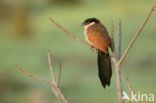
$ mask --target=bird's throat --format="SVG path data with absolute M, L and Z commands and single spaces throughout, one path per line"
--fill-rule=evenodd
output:
M 90 27 L 96 23 L 94 22 L 93 22 L 89 24 L 84 27 L 84 32 L 86 40 L 89 44 L 93 46 L 93 45 L 89 39 L 88 38 L 87 32 L 89 27 Z

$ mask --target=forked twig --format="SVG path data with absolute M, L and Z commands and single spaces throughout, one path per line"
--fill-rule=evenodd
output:
M 122 84 L 121 71 L 119 65 L 117 65 L 117 63 L 120 58 L 121 53 L 122 39 L 122 28 L 121 30 L 122 24 L 120 19 L 119 21 L 119 25 L 118 32 L 119 30 L 118 39 L 118 48 L 117 49 L 115 48 L 117 50 L 116 54 L 116 58 L 112 58 L 110 59 L 114 59 L 114 63 L 113 61 L 116 75 L 116 81 L 118 93 L 118 98 L 120 102 L 120 103 L 124 103 L 124 100 L 120 98 L 124 97 L 123 96 L 123 91 L 122 93 L 123 89 Z
M 62 103 L 68 103 L 67 99 L 65 98 L 63 93 L 62 92 L 59 87 L 59 83 L 61 75 L 61 63 L 60 65 L 59 78 L 57 84 L 54 76 L 53 69 L 51 59 L 50 51 L 48 51 L 48 61 L 50 70 L 51 76 L 52 81 L 44 80 L 36 76 L 35 76 L 31 73 L 25 70 L 18 66 L 15 67 L 21 72 L 28 77 L 29 77 L 34 80 L 39 81 L 43 83 L 47 84 L 51 86 L 52 91 L 58 99 L 62 101 Z
M 122 83 L 121 78 L 121 73 L 118 65 L 117 64 L 118 59 L 117 59 L 119 56 L 119 46 L 118 48 L 118 52 L 117 54 L 117 50 L 115 46 L 114 35 L 114 23 L 115 22 L 111 21 L 112 28 L 111 29 L 111 34 L 114 47 L 114 50 L 113 55 L 114 53 L 115 57 L 111 57 L 112 62 L 114 65 L 116 76 L 116 81 L 118 93 L 118 95 L 120 103 L 121 103 L 125 102 L 120 98 L 123 96 L 122 92 L 119 91 L 122 91 L 122 85 L 121 81 Z M 122 25 L 119 25 L 119 29 L 121 26 Z M 120 29 L 119 32 L 121 33 Z M 121 36 L 122 35 L 117 35 L 120 36 Z M 118 40 L 120 41 L 121 39 Z M 118 37 L 120 38 L 122 37 Z
M 49 50 L 48 53 L 48 61 L 51 74 L 52 81 L 54 85 L 51 85 L 52 90 L 56 97 L 62 101 L 64 103 L 68 103 L 67 99 L 63 96 L 65 95 L 63 94 L 58 86 L 58 84 L 56 83 L 54 75 L 53 70 L 51 59 L 51 55 Z M 61 72 L 61 71 L 60 70 L 60 72 Z
M 139 32 L 136 32 L 128 45 L 127 49 L 126 49 L 121 57 L 118 61 L 117 64 L 113 64 L 115 65 L 116 75 L 117 79 L 116 77 L 118 91 L 118 95 L 120 103 L 124 103 L 125 102 L 121 99 L 123 95 L 122 92 L 123 91 L 122 86 L 121 76 L 120 72 L 121 74 L 121 70 L 120 66 L 123 61 L 125 58 L 130 49 L 139 35 L 143 30 L 149 19 L 153 13 L 155 9 L 155 6 L 154 6 L 149 13 L 147 17 L 143 23 L 138 31 Z M 121 38 L 122 40 L 121 36 L 123 35 L 119 35 L 119 42 L 120 42 L 121 42 Z M 118 50 L 119 52 L 120 54 L 121 52 L 122 51 Z M 119 47 L 122 45 L 119 43 Z M 122 48 L 117 48 L 120 49 Z
M 156 7 L 156 6 L 153 6 L 148 15 L 139 29 L 138 32 L 136 32 L 128 45 L 128 46 L 121 57 L 118 63 L 118 65 L 122 65 L 121 64 L 127 55 L 132 46 L 139 35 L 143 30 L 145 26 L 149 20 L 154 11 Z

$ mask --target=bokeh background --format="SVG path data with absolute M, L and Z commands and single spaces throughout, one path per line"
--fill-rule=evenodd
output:
M 50 76 L 47 58 L 47 54 L 48 48 L 52 53 L 52 59 L 55 75 L 57 77 L 59 69 L 59 61 L 62 61 L 62 72 L 60 85 L 64 94 L 71 103 L 116 103 L 118 99 L 115 78 L 115 73 L 114 71 L 110 88 L 103 89 L 99 81 L 97 67 L 96 54 L 88 48 L 77 41 L 70 38 L 63 33 L 50 22 L 48 18 L 52 17 L 61 24 L 84 39 L 83 28 L 80 26 L 83 20 L 90 17 L 98 17 L 110 32 L 111 28 L 111 20 L 113 20 L 115 25 L 115 38 L 118 34 L 118 26 L 119 18 L 122 18 L 123 34 L 123 50 L 125 49 L 134 32 L 136 32 L 147 14 L 155 2 L 155 0 L 84 0 L 0 0 L 0 103 L 59 103 L 51 91 L 50 86 L 31 79 L 25 76 L 16 69 L 16 65 L 20 65 L 26 70 L 44 79 L 50 80 Z M 151 93 L 156 95 L 156 51 L 155 47 L 156 41 L 156 14 L 155 12 L 151 19 L 131 50 L 128 55 L 122 66 L 122 74 L 124 91 L 128 92 L 125 80 L 128 76 L 136 91 L 143 93 Z

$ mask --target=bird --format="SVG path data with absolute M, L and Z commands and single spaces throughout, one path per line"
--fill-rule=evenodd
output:
M 84 28 L 84 32 L 86 40 L 90 45 L 96 49 L 97 53 L 97 59 L 98 71 L 98 75 L 102 85 L 105 89 L 106 86 L 110 86 L 111 79 L 112 75 L 112 71 L 111 60 L 109 53 L 109 47 L 112 51 L 114 50 L 114 46 L 112 38 L 110 37 L 105 26 L 96 18 L 89 18 L 83 21 L 82 25 Z

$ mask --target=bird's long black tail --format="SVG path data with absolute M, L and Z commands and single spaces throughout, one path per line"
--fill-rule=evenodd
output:
M 103 51 L 99 50 L 98 51 L 98 67 L 99 73 L 98 73 L 102 86 L 105 88 L 107 84 L 109 87 L 110 84 L 112 73 L 111 61 L 109 53 L 104 53 Z

